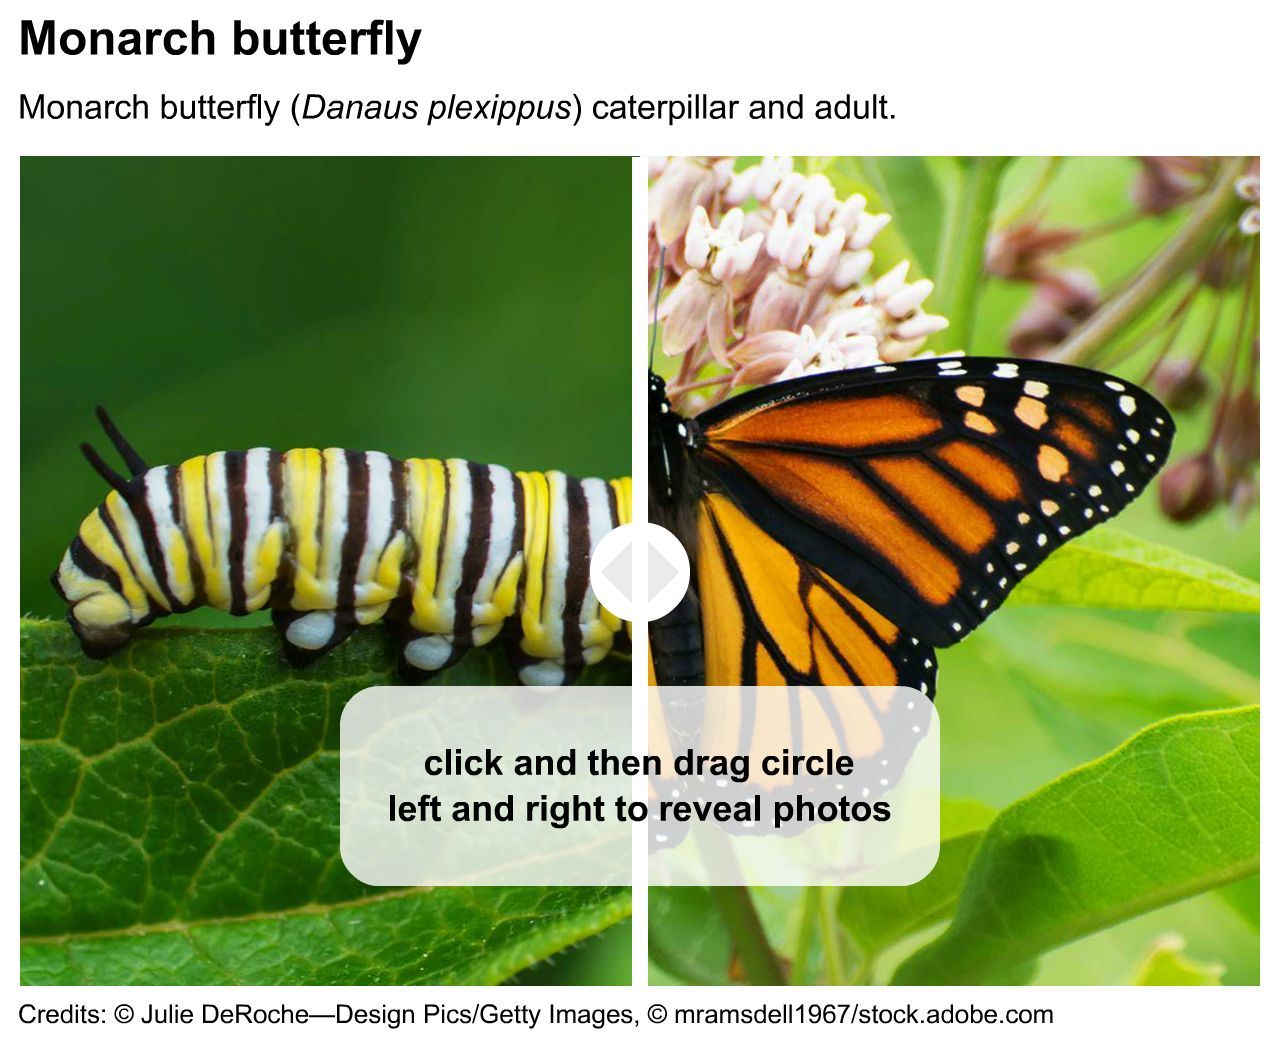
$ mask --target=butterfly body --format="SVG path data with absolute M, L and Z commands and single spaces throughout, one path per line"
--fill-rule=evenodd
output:
M 697 442 L 697 420 L 680 416 L 670 405 L 663 380 L 651 372 L 649 382 L 649 503 L 651 521 L 671 530 L 689 547 L 689 532 L 681 530 L 680 502 L 695 491 L 686 484 L 692 477 L 688 459 Z M 701 621 L 696 594 L 691 589 L 672 612 L 651 623 L 650 634 L 655 669 L 664 685 L 701 685 L 705 680 Z

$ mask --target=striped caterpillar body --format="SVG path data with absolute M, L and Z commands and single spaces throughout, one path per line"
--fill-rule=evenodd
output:
M 68 619 L 88 656 L 103 657 L 127 643 L 134 631 L 157 618 L 207 605 L 239 615 L 270 608 L 290 663 L 303 666 L 342 642 L 358 627 L 385 620 L 396 635 L 401 673 L 412 680 L 448 667 L 468 649 L 501 636 L 522 682 L 532 685 L 566 684 L 607 654 L 621 625 L 596 599 L 589 585 L 590 553 L 609 530 L 630 520 L 631 480 L 574 479 L 559 472 L 520 472 L 454 459 L 394 459 L 380 452 L 306 449 L 216 452 L 172 466 L 148 467 L 99 408 L 99 420 L 129 468 L 130 478 L 115 473 L 87 443 L 81 450 L 112 487 L 104 503 L 85 519 L 52 580 L 70 607 Z

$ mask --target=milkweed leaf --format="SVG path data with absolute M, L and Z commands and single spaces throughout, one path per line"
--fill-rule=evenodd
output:
M 1068 773 L 1002 811 L 992 823 L 976 853 L 949 928 L 899 965 L 894 983 L 942 985 L 983 983 L 998 977 L 1042 953 L 1161 906 L 1249 877 L 1260 869 L 1260 712 L 1256 706 L 1178 716 L 1146 728 L 1111 753 Z
M 946 803 L 942 807 L 943 831 L 938 860 L 931 872 L 918 883 L 907 886 L 864 886 L 843 888 L 838 905 L 838 917 L 859 951 L 869 957 L 875 957 L 895 943 L 949 918 L 954 911 L 968 868 L 981 841 L 983 830 L 995 814 L 993 810 L 978 803 Z
M 1257 613 L 1260 605 L 1260 586 L 1224 567 L 1169 547 L 1152 543 L 1120 530 L 1104 527 L 1093 530 L 1055 552 L 1013 592 L 1009 604 L 1059 604 L 1141 610 L 1173 610 Z
M 1225 969 L 1221 964 L 1200 962 L 1185 954 L 1186 941 L 1177 935 L 1166 935 L 1156 940 L 1152 945 L 1133 979 L 1133 985 L 1154 986 L 1220 986 Z
M 348 698 L 367 686 L 395 681 L 386 638 L 366 629 L 305 672 L 283 664 L 273 631 L 150 629 L 108 662 L 89 661 L 63 623 L 25 619 L 21 624 L 21 976 L 32 984 L 323 984 L 496 983 L 628 916 L 631 893 L 619 888 L 502 888 L 380 889 L 362 885 L 345 870 L 338 853 L 338 720 Z M 440 677 L 446 683 L 510 682 L 508 667 L 497 653 L 480 649 Z M 626 683 L 630 667 L 615 659 L 587 671 L 585 681 Z

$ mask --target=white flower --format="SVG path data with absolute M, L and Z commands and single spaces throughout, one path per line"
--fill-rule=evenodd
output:
M 871 286 L 852 289 L 837 296 L 834 304 L 826 313 L 824 332 L 869 335 L 876 339 L 881 357 L 887 361 L 903 360 L 916 352 L 927 337 L 946 328 L 949 323 L 945 317 L 924 313 L 923 304 L 934 288 L 932 281 L 925 279 L 907 282 L 908 262 L 903 261 L 878 278 Z
M 782 179 L 791 172 L 793 163 L 791 157 L 767 156 L 758 163 L 733 174 L 731 181 L 724 193 L 726 203 L 737 206 L 754 197 L 758 202 L 764 203 L 773 195 Z
M 684 234 L 694 211 L 698 207 L 708 208 L 715 196 L 727 186 L 732 175 L 733 161 L 732 157 L 673 157 L 663 168 L 649 191 L 649 217 L 656 230 L 658 242 L 663 246 L 670 246 Z
M 793 272 L 802 273 L 811 278 L 822 278 L 831 271 L 844 246 L 845 232 L 840 228 L 833 228 L 825 234 L 817 234 L 815 214 L 808 210 L 798 210 L 793 221 L 789 220 L 786 212 L 778 210 L 766 240 L 766 251 L 784 267 Z
M 735 385 L 776 382 L 801 376 L 860 367 L 879 363 L 876 339 L 872 336 L 829 329 L 819 336 L 810 325 L 804 325 L 799 332 L 779 331 L 769 332 L 745 338 L 728 353 L 736 370 L 734 380 Z
M 741 209 L 734 208 L 724 215 L 718 227 L 713 228 L 705 208 L 699 207 L 695 210 L 686 233 L 684 259 L 689 268 L 707 272 L 715 282 L 725 282 L 736 275 L 744 273 L 752 267 L 765 236 L 761 233 L 750 235 L 745 240 L 741 238 L 746 214 Z
M 866 249 L 878 234 L 891 220 L 891 215 L 887 213 L 873 214 L 864 212 L 859 215 L 856 229 L 851 235 L 849 241 L 850 247 L 854 249 Z
M 764 238 L 760 232 L 741 240 L 745 216 L 742 210 L 735 208 L 726 213 L 718 226 L 713 227 L 705 209 L 699 206 L 694 211 L 685 235 L 684 259 L 689 268 L 659 307 L 658 318 L 663 324 L 663 351 L 670 356 L 680 355 L 706 342 L 719 362 L 727 366 L 726 346 L 733 333 L 733 313 L 734 301 L 731 279 L 751 269 Z

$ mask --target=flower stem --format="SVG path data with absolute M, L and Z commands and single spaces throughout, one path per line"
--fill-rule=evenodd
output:
M 786 980 L 780 963 L 769 943 L 753 903 L 749 889 L 744 886 L 710 887 L 709 892 L 730 934 L 734 949 L 740 961 L 747 980 L 753 985 L 784 985 Z
M 811 886 L 804 890 L 800 922 L 796 940 L 790 983 L 794 986 L 803 985 L 807 983 L 809 951 L 813 941 L 818 916 L 821 912 L 822 888 Z
M 1069 363 L 1087 363 L 1111 340 L 1121 335 L 1175 282 L 1203 255 L 1205 240 L 1225 222 L 1232 207 L 1239 205 L 1234 189 L 1235 181 L 1246 171 L 1248 157 L 1236 157 L 1224 161 L 1216 180 L 1163 249 L 1124 287 L 1087 320 L 1050 356 L 1052 360 Z
M 1049 156 L 1043 163 L 1035 180 L 1029 188 L 1025 190 L 1017 200 L 998 221 L 998 228 L 1011 227 L 1030 214 L 1039 204 L 1044 194 L 1051 185 L 1062 164 L 1062 156 Z
M 969 349 L 976 314 L 977 292 L 983 276 L 986 241 L 993 217 L 1001 178 L 1010 160 L 1008 156 L 972 157 L 949 208 L 935 268 L 934 279 L 938 287 L 936 310 L 950 321 L 949 327 L 931 339 L 930 346 L 938 350 Z
M 821 904 L 819 920 L 819 928 L 822 944 L 828 985 L 843 985 L 846 981 L 846 968 L 841 942 L 841 935 L 836 916 L 836 905 L 840 892 L 840 888 L 822 888 L 820 892 Z

